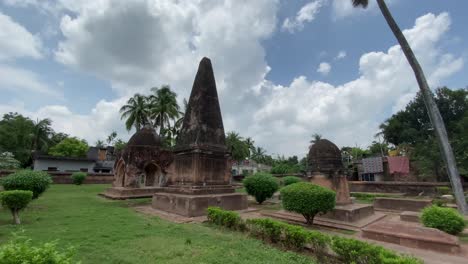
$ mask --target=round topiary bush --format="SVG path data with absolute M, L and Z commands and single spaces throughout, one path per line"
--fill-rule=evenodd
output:
M 87 174 L 83 172 L 76 172 L 71 175 L 71 176 L 73 183 L 77 185 L 81 185 L 83 183 L 87 176 Z
M 34 194 L 30 191 L 18 190 L 14 190 L 10 191 L 4 191 L 0 193 L 0 197 L 2 206 L 9 209 L 12 213 L 15 224 L 20 224 L 19 211 L 20 211 L 26 207 L 32 199 L 33 195 Z
M 306 224 L 312 224 L 315 216 L 319 213 L 325 213 L 331 210 L 335 207 L 335 192 L 324 187 L 305 182 L 300 182 L 292 184 L 281 189 L 281 197 L 283 206 L 286 210 L 302 214 L 306 220 Z
M 464 217 L 455 210 L 451 208 L 441 207 L 433 205 L 422 210 L 421 221 L 425 227 L 429 227 L 436 228 L 450 234 L 455 235 L 463 231 L 465 227 Z
M 287 176 L 283 178 L 283 185 L 286 186 L 299 182 L 303 181 L 298 177 L 292 176 Z
M 254 196 L 256 200 L 259 204 L 263 203 L 266 199 L 271 198 L 275 192 L 279 189 L 279 185 L 277 181 L 271 174 L 263 173 L 257 173 L 244 179 L 243 183 L 247 193 L 250 195 Z
M 1 184 L 5 190 L 28 190 L 33 192 L 33 199 L 38 198 L 49 186 L 52 182 L 51 176 L 48 173 L 40 171 L 25 170 L 21 170 L 9 175 L 1 180 Z

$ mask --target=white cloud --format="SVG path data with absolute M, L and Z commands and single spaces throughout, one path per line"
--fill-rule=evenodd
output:
M 317 0 L 310 2 L 305 5 L 299 10 L 294 18 L 286 18 L 283 22 L 282 26 L 282 30 L 286 30 L 293 34 L 296 31 L 301 31 L 304 27 L 305 23 L 313 21 L 319 12 L 322 7 L 326 2 L 323 0 Z
M 354 80 L 336 86 L 298 76 L 287 86 L 276 85 L 265 77 L 270 69 L 266 62 L 262 40 L 270 37 L 275 27 L 278 2 L 269 0 L 243 2 L 237 1 L 201 0 L 197 5 L 188 1 L 126 1 L 112 2 L 101 0 L 84 2 L 68 1 L 75 6 L 64 5 L 69 15 L 62 15 L 61 30 L 64 37 L 55 53 L 56 59 L 63 64 L 110 81 L 121 98 L 113 101 L 101 100 L 89 114 L 75 114 L 67 107 L 58 105 L 42 107 L 38 111 L 30 112 L 31 116 L 52 117 L 55 129 L 85 138 L 92 143 L 117 128 L 120 135 L 125 135 L 123 122 L 119 117 L 118 110 L 130 94 L 139 91 L 147 91 L 152 86 L 168 83 L 177 91 L 181 98 L 188 97 L 199 59 L 204 56 L 210 57 L 213 63 L 226 131 L 235 130 L 246 136 L 251 136 L 261 146 L 266 148 L 270 153 L 293 154 L 305 155 L 311 134 L 317 132 L 340 145 L 368 144 L 380 123 L 388 116 L 388 111 L 398 110 L 406 99 L 414 95 L 418 88 L 410 68 L 398 45 L 391 47 L 386 51 L 369 52 L 361 56 L 359 63 L 360 76 Z M 412 29 L 404 31 L 433 86 L 463 67 L 463 59 L 443 51 L 442 38 L 450 28 L 450 17 L 444 13 L 437 16 L 429 14 L 419 18 Z M 0 107 L 0 112 L 8 110 Z
M 359 63 L 360 71 L 360 76 L 355 80 L 336 86 L 326 83 L 309 80 L 303 76 L 296 77 L 288 87 L 278 86 L 268 82 L 262 89 L 271 91 L 263 99 L 261 106 L 255 113 L 250 133 L 255 136 L 256 142 L 273 146 L 275 151 L 290 154 L 306 153 L 308 141 L 311 134 L 317 132 L 337 143 L 340 146 L 346 145 L 363 144 L 370 142 L 379 125 L 388 115 L 389 110 L 397 111 L 407 103 L 408 99 L 413 97 L 418 89 L 414 76 L 399 46 L 394 46 L 389 48 L 387 52 L 370 52 L 362 55 Z M 453 55 L 443 53 L 440 47 L 442 36 L 449 30 L 450 18 L 446 12 L 439 15 L 428 14 L 417 19 L 414 27 L 404 32 L 421 63 L 433 87 L 444 78 L 460 70 L 463 64 L 462 58 L 457 58 Z
M 51 88 L 41 80 L 39 76 L 35 73 L 28 70 L 23 69 L 16 67 L 5 65 L 0 64 L 0 90 L 9 90 L 20 94 L 32 92 L 51 97 L 54 99 L 63 99 L 63 94 Z
M 30 57 L 36 59 L 42 58 L 41 49 L 41 43 L 39 39 L 33 35 L 27 30 L 22 26 L 14 21 L 8 16 L 0 12 L 0 61 L 4 60 L 8 60 L 21 57 Z
M 321 62 L 318 67 L 317 72 L 322 74 L 323 75 L 328 75 L 331 70 L 331 65 L 329 63 L 325 62 Z
M 334 59 L 337 60 L 339 60 L 344 59 L 347 55 L 346 51 L 342 50 L 341 50 Z

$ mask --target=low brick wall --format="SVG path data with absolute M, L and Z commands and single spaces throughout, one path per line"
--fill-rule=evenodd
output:
M 84 184 L 109 184 L 113 182 L 114 176 L 112 173 L 88 173 L 88 175 L 84 182 Z M 53 182 L 57 184 L 70 184 L 72 183 L 71 176 L 72 172 L 48 172 L 52 177 Z M 15 171 L 12 171 L 0 170 L 0 177 L 3 177 L 8 175 L 14 172 Z
M 432 205 L 432 199 L 416 199 L 396 198 L 382 197 L 378 197 L 374 201 L 373 205 L 375 209 L 385 210 L 406 211 L 411 211 L 416 212 L 421 211 L 425 207 Z
M 353 181 L 349 181 L 350 192 L 360 192 L 383 193 L 404 193 L 408 195 L 417 195 L 421 193 L 431 196 L 436 195 L 437 189 L 435 188 L 445 186 L 450 188 L 450 183 L 446 182 L 375 182 Z M 464 189 L 468 191 L 468 184 L 464 183 Z

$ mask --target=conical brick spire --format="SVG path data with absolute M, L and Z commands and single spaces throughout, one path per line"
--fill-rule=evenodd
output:
M 222 118 L 212 65 L 210 59 L 204 57 L 200 62 L 198 70 L 195 78 L 187 108 L 180 133 L 178 137 L 176 149 L 199 147 L 212 147 L 226 149 L 225 142 L 225 136 Z

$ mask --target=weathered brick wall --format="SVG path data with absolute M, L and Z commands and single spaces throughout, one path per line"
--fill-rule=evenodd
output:
M 436 195 L 436 188 L 444 186 L 450 187 L 450 183 L 446 182 L 373 182 L 353 181 L 349 181 L 350 192 L 363 192 L 386 193 L 405 193 L 409 195 L 417 195 L 423 192 L 425 196 L 426 195 Z M 466 182 L 463 189 L 468 190 L 468 185 Z
M 114 176 L 112 173 L 88 173 L 88 175 L 84 183 L 87 184 L 109 184 L 113 182 Z M 61 184 L 70 184 L 72 183 L 71 176 L 72 172 L 49 172 L 49 173 L 52 177 L 54 183 Z M 0 170 L 0 177 L 3 177 L 8 175 L 14 172 L 15 171 L 5 170 Z

